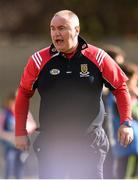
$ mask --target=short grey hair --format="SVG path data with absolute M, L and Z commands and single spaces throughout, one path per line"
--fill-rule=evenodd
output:
M 79 19 L 78 17 L 73 11 L 69 10 L 62 10 L 60 11 L 59 11 L 53 15 L 55 16 L 53 17 L 58 16 L 66 17 L 70 18 L 75 22 L 76 26 L 80 26 Z

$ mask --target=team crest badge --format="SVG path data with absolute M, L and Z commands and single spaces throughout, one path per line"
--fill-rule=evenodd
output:
M 81 64 L 81 65 L 80 69 L 81 67 L 80 77 L 88 77 L 90 73 L 89 74 L 88 68 L 88 64 Z

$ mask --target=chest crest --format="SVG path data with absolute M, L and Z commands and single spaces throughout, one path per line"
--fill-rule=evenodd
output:
M 89 69 L 88 68 L 88 64 L 80 64 L 80 77 L 89 77 L 90 75 Z

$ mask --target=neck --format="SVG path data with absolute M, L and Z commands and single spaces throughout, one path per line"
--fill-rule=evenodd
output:
M 78 46 L 78 40 L 73 47 L 69 49 L 65 52 L 63 53 L 68 54 L 75 52 Z
M 74 55 L 76 52 L 78 45 L 77 43 L 77 45 L 73 47 L 65 52 L 61 52 L 69 59 L 71 59 Z

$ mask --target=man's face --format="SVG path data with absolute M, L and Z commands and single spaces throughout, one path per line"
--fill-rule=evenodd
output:
M 51 32 L 51 36 L 53 43 L 57 50 L 62 52 L 67 53 L 71 52 L 73 48 L 77 45 L 77 41 L 79 32 L 79 27 L 76 27 L 73 21 L 72 21 L 66 17 L 66 18 L 59 16 L 55 16 L 51 21 L 50 28 Z

